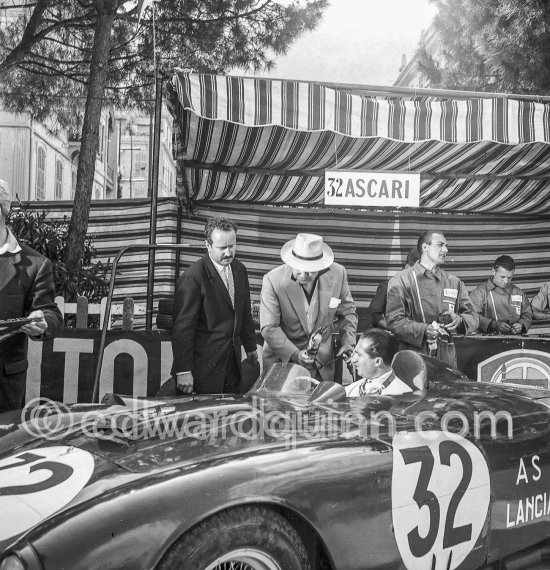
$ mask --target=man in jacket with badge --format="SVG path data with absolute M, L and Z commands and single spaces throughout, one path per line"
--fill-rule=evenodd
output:
M 334 254 L 322 237 L 314 234 L 301 233 L 284 245 L 280 253 L 284 264 L 264 275 L 261 294 L 260 317 L 261 333 L 265 341 L 263 349 L 263 363 L 264 369 L 277 362 L 293 362 L 306 367 L 320 380 L 334 380 L 335 358 L 351 353 L 356 341 L 357 318 L 355 304 L 352 297 L 344 267 L 334 261 Z M 334 354 L 332 343 L 333 321 L 339 333 L 341 348 Z
M 429 230 L 421 234 L 416 245 L 421 259 L 412 266 L 397 273 L 389 282 L 386 311 L 386 318 L 389 329 L 397 336 L 400 342 L 400 349 L 409 349 L 429 354 L 436 357 L 450 365 L 456 366 L 456 352 L 452 337 L 456 333 L 471 333 L 477 329 L 479 320 L 464 284 L 457 276 L 446 272 L 440 267 L 444 262 L 448 251 L 446 238 L 441 231 Z
M 479 330 L 488 333 L 497 333 L 506 335 L 527 333 L 532 323 L 532 309 L 526 296 L 519 287 L 511 284 L 515 269 L 515 262 L 513 258 L 507 255 L 501 255 L 495 260 L 493 268 L 493 275 L 483 284 L 475 288 L 470 295 L 471 300 L 479 316 Z

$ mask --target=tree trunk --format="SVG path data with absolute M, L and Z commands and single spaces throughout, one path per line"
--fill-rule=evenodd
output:
M 111 43 L 111 34 L 114 20 L 116 14 L 114 10 L 106 10 L 105 5 L 112 2 L 105 2 L 98 11 L 97 20 L 95 30 L 88 91 L 83 125 L 75 194 L 71 218 L 69 226 L 65 256 L 65 261 L 69 269 L 75 269 L 81 261 L 89 220 L 90 206 L 94 180 L 95 166 L 99 143 L 99 128 L 105 90 L 109 68 L 109 55 Z

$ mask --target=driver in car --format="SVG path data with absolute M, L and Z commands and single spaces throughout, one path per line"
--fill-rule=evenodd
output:
M 399 345 L 397 338 L 386 330 L 380 329 L 368 329 L 359 339 L 351 359 L 361 378 L 345 387 L 347 397 L 358 397 L 366 395 L 398 395 L 413 391 L 408 385 L 396 376 L 391 366 L 392 359 L 398 351 Z

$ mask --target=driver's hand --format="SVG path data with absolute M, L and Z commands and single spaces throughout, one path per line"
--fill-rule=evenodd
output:
M 192 393 L 194 384 L 194 381 L 192 372 L 184 372 L 182 373 L 177 373 L 177 379 L 176 377 L 177 386 L 180 391 L 184 393 Z

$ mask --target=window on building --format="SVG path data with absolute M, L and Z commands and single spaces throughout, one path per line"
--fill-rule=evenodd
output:
M 101 162 L 104 162 L 104 158 L 105 138 L 105 125 L 102 123 L 100 127 L 99 147 L 98 152 L 98 157 Z
M 102 197 L 102 187 L 98 184 L 96 184 L 95 187 L 95 198 L 97 199 L 101 199 Z
M 147 152 L 143 150 L 134 150 L 133 157 L 133 178 L 145 178 L 147 173 Z
M 72 172 L 71 197 L 71 199 L 74 199 L 75 192 L 76 190 L 77 177 L 77 173 L 74 169 Z
M 60 158 L 56 159 L 55 182 L 55 200 L 63 200 L 63 164 Z
M 35 196 L 36 200 L 44 200 L 46 196 L 46 149 L 42 146 L 38 145 L 37 150 L 36 177 L 36 181 Z

